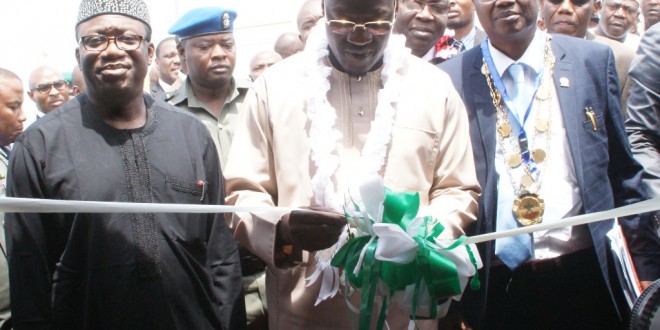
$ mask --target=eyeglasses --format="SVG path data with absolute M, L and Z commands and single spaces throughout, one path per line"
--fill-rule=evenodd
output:
M 358 24 L 354 22 L 345 20 L 326 20 L 326 23 L 331 32 L 338 34 L 346 34 L 354 32 L 356 28 L 361 27 L 367 32 L 372 35 L 383 35 L 388 33 L 391 31 L 393 24 L 395 20 L 396 10 L 393 11 L 393 12 L 391 21 L 381 21 L 383 20 L 367 22 L 363 24 Z M 328 18 L 327 17 L 326 9 L 324 5 L 324 17 Z
M 144 37 L 138 35 L 128 34 L 123 34 L 115 37 L 100 35 L 81 36 L 79 43 L 81 43 L 86 50 L 100 52 L 105 50 L 109 45 L 111 40 L 114 40 L 116 46 L 121 50 L 128 51 L 135 50 L 139 48 Z
M 406 7 L 407 8 L 414 11 L 421 12 L 427 7 L 432 14 L 439 15 L 448 13 L 449 9 L 449 5 L 439 2 L 430 2 L 415 0 L 411 1 L 407 1 L 403 2 Z
M 55 82 L 44 83 L 40 84 L 35 87 L 31 89 L 31 91 L 35 91 L 35 90 L 43 94 L 49 93 L 50 92 L 52 87 L 56 87 L 54 88 L 60 91 L 62 91 L 68 89 L 68 83 L 64 80 L 53 81 Z
M 627 14 L 632 15 L 637 13 L 639 9 L 639 7 L 631 4 L 623 4 L 620 2 L 609 2 L 604 5 L 606 6 L 609 11 L 615 12 L 622 8 Z
M 590 3 L 591 0 L 570 0 L 571 3 L 575 6 L 582 6 Z M 563 0 L 549 0 L 549 2 L 555 5 L 560 5 L 565 1 Z

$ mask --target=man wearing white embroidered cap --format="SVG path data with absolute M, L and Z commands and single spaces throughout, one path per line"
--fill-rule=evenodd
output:
M 15 141 L 10 158 L 7 196 L 72 201 L 106 201 L 154 204 L 152 213 L 9 213 L 6 221 L 12 318 L 15 329 L 244 329 L 245 325 L 238 248 L 221 214 L 189 214 L 157 213 L 158 203 L 203 204 L 223 204 L 224 191 L 218 156 L 212 140 L 204 126 L 192 115 L 142 92 L 149 59 L 154 53 L 147 5 L 141 0 L 82 0 L 75 31 L 79 43 L 75 53 L 86 83 L 87 93 L 79 95 L 34 124 Z
M 480 188 L 477 184 L 463 105 L 444 74 L 410 53 L 402 36 L 390 35 L 396 12 L 396 0 L 326 0 L 323 4 L 325 21 L 320 21 L 309 36 L 305 50 L 270 68 L 255 83 L 247 96 L 242 116 L 243 130 L 236 133 L 225 174 L 228 190 L 227 202 L 238 205 L 267 205 L 307 208 L 295 212 L 236 213 L 231 221 L 238 241 L 267 263 L 269 325 L 271 329 L 351 329 L 358 326 L 342 294 L 333 295 L 333 284 L 340 280 L 333 268 L 328 266 L 345 221 L 343 215 L 350 187 L 373 175 L 381 176 L 386 186 L 395 191 L 419 192 L 423 211 L 437 218 L 445 226 L 444 237 L 453 238 L 462 235 L 464 227 L 474 220 Z M 407 327 L 411 316 L 393 303 L 388 310 L 387 321 L 391 328 L 399 329 Z M 353 306 L 359 306 L 359 294 L 349 297 Z M 322 273 L 317 281 L 305 280 L 315 273 Z M 432 320 L 423 326 L 438 327 Z

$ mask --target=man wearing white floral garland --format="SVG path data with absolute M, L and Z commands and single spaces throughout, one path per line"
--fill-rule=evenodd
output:
M 311 32 L 305 50 L 270 68 L 252 87 L 246 98 L 242 121 L 246 128 L 236 132 L 226 172 L 228 203 L 243 206 L 305 207 L 294 211 L 277 210 L 257 213 L 236 213 L 230 221 L 237 240 L 267 263 L 269 325 L 271 329 L 353 329 L 356 324 L 339 284 L 338 271 L 329 265 L 337 240 L 344 240 L 346 199 L 354 197 L 352 187 L 370 175 L 381 175 L 386 186 L 394 191 L 419 192 L 422 212 L 439 220 L 445 227 L 441 237 L 454 238 L 463 234 L 463 228 L 474 222 L 480 188 L 476 180 L 464 107 L 445 74 L 410 53 L 402 36 L 390 35 L 396 12 L 395 0 L 324 0 L 324 20 Z M 387 314 L 388 325 L 394 329 L 406 328 L 410 314 L 393 304 Z M 360 306 L 358 293 L 348 299 L 353 306 Z M 318 281 L 307 280 L 312 274 L 321 274 Z

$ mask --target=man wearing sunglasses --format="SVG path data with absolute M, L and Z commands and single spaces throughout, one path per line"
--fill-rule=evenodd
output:
M 328 265 L 338 243 L 345 243 L 346 222 L 343 211 L 352 207 L 351 198 L 365 179 L 380 176 L 392 191 L 418 192 L 421 197 L 421 213 L 434 217 L 444 225 L 443 238 L 458 237 L 473 220 L 479 188 L 476 182 L 464 108 L 445 74 L 423 60 L 410 54 L 403 37 L 390 33 L 396 17 L 396 0 L 325 0 L 322 5 L 325 18 L 310 33 L 305 50 L 269 68 L 255 82 L 246 98 L 242 115 L 241 130 L 237 130 L 226 171 L 228 202 L 237 205 L 295 207 L 294 211 L 281 210 L 255 213 L 235 213 L 231 221 L 235 236 L 241 244 L 267 263 L 269 329 L 356 329 L 359 317 L 346 305 L 360 306 L 360 291 L 345 298 L 339 271 Z M 387 321 L 391 329 L 407 329 L 412 312 L 397 301 L 388 305 Z M 421 328 L 437 328 L 437 321 L 418 322 Z M 375 321 L 378 310 L 376 306 L 372 312 Z
M 439 67 L 448 72 L 467 108 L 478 178 L 484 192 L 480 200 L 478 220 L 470 230 L 470 234 L 497 232 L 540 223 L 550 223 L 566 217 L 608 210 L 648 199 L 641 182 L 642 168 L 633 158 L 626 136 L 620 106 L 619 87 L 612 51 L 605 45 L 562 35 L 549 35 L 536 28 L 539 6 L 537 0 L 474 0 L 478 17 L 488 37 L 479 47 L 469 50 Z M 589 224 L 503 238 L 481 244 L 480 252 L 485 264 L 479 278 L 488 285 L 478 293 L 466 292 L 461 302 L 468 320 L 475 326 L 496 329 L 620 329 L 628 306 L 623 302 L 619 279 L 609 271 L 614 265 L 609 250 L 607 234 L 615 222 L 611 219 Z M 647 286 L 660 277 L 660 242 L 655 234 L 650 213 L 618 218 L 642 286 Z
M 562 34 L 593 41 L 607 45 L 612 49 L 614 55 L 621 94 L 621 109 L 624 115 L 627 109 L 626 104 L 629 95 L 628 72 L 635 52 L 619 42 L 605 37 L 598 36 L 587 29 L 591 18 L 594 12 L 600 8 L 600 1 L 590 0 L 540 0 L 541 12 L 541 19 L 543 20 L 548 33 L 557 34 Z
M 245 329 L 245 319 L 238 248 L 221 214 L 160 213 L 154 210 L 146 213 L 15 213 L 7 215 L 6 228 L 13 327 L 20 329 Z M 163 203 L 216 205 L 224 202 L 222 178 L 217 151 L 207 130 L 193 115 L 142 92 L 149 61 L 154 52 L 148 8 L 142 0 L 81 0 L 75 32 L 78 43 L 75 53 L 86 83 L 87 90 L 37 122 L 15 142 L 10 156 L 8 196 L 59 200 L 146 203 L 157 205 Z
M 46 66 L 41 66 L 34 70 L 29 77 L 29 86 L 28 95 L 35 103 L 38 110 L 43 114 L 47 114 L 64 103 L 69 100 L 69 85 L 64 79 L 62 73 L 53 68 Z

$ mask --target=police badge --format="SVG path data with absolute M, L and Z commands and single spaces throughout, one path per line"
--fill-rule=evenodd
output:
M 230 16 L 228 12 L 224 12 L 221 17 L 222 23 L 222 28 L 226 30 L 227 29 L 230 27 Z

